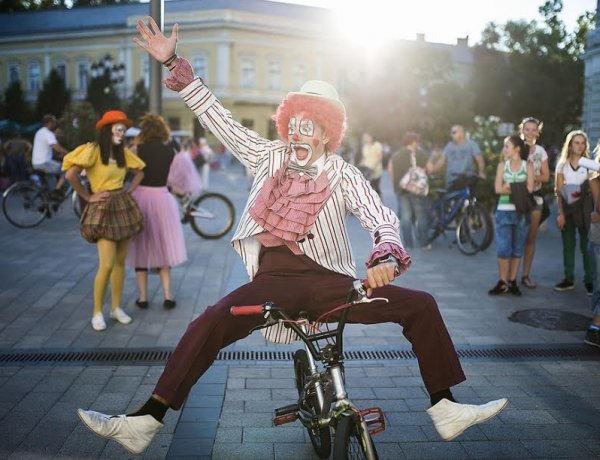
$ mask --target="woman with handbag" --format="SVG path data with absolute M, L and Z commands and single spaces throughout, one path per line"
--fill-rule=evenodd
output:
M 591 213 L 593 209 L 593 202 L 589 188 L 590 173 L 588 169 L 579 165 L 581 157 L 589 158 L 589 142 L 586 134 L 582 131 L 576 130 L 568 134 L 562 149 L 560 158 L 555 170 L 555 184 L 558 208 L 557 226 L 561 231 L 563 250 L 564 279 L 553 287 L 555 291 L 564 291 L 574 289 L 574 272 L 576 237 L 576 233 L 579 232 L 579 242 L 583 260 L 584 276 L 584 284 L 588 295 L 592 295 L 593 289 L 593 274 L 591 258 L 587 247 Z
M 521 137 L 529 147 L 529 152 L 528 161 L 532 164 L 534 172 L 534 188 L 533 193 L 535 202 L 535 206 L 531 213 L 530 224 L 527 240 L 524 251 L 521 284 L 528 288 L 535 288 L 536 284 L 530 277 L 530 273 L 535 252 L 537 235 L 540 224 L 549 216 L 549 208 L 544 199 L 542 189 L 543 184 L 549 182 L 550 176 L 548 161 L 548 155 L 543 147 L 536 143 L 541 133 L 543 125 L 541 121 L 532 117 L 528 117 L 523 119 L 519 126 L 519 130 Z
M 143 218 L 137 205 L 131 194 L 141 182 L 145 165 L 133 152 L 123 146 L 125 130 L 133 124 L 122 111 L 107 111 L 96 124 L 96 129 L 99 133 L 97 142 L 84 144 L 78 147 L 63 158 L 62 168 L 66 173 L 66 177 L 80 196 L 87 202 L 81 217 L 80 226 L 82 236 L 89 242 L 97 245 L 99 264 L 94 282 L 92 328 L 97 331 L 103 331 L 107 328 L 103 313 L 103 303 L 109 280 L 111 285 L 112 306 L 110 316 L 114 320 L 122 324 L 129 324 L 133 319 L 121 309 L 121 304 L 125 273 L 125 262 L 130 238 L 143 229 Z M 92 194 L 81 184 L 79 176 L 84 169 L 92 191 Z M 128 170 L 132 170 L 134 175 L 129 187 L 124 187 L 125 177 Z
M 406 248 L 414 248 L 413 227 L 416 232 L 416 238 L 420 247 L 426 250 L 432 249 L 427 240 L 428 218 L 429 209 L 427 172 L 428 154 L 419 148 L 419 135 L 413 132 L 407 132 L 404 136 L 402 143 L 403 147 L 393 155 L 388 165 L 388 171 L 392 180 L 398 201 L 398 216 L 400 217 L 402 238 Z

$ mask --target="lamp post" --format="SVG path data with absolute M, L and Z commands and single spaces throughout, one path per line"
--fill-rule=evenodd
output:
M 115 88 L 116 85 L 120 85 L 125 80 L 125 67 L 124 63 L 116 64 L 110 54 L 107 54 L 97 62 L 92 63 L 90 71 L 90 82 L 87 99 L 93 106 L 96 111 L 101 114 L 108 110 L 121 108 L 121 102 L 118 94 Z

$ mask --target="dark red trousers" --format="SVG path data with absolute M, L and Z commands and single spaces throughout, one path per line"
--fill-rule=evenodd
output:
M 249 335 L 251 329 L 264 323 L 262 316 L 236 317 L 231 316 L 229 310 L 232 305 L 253 305 L 271 301 L 291 315 L 307 310 L 314 318 L 334 307 L 344 303 L 353 281 L 350 277 L 329 271 L 307 257 L 294 255 L 285 247 L 265 249 L 261 250 L 260 267 L 253 281 L 233 291 L 207 310 L 190 324 L 169 360 L 156 386 L 154 393 L 169 402 L 171 408 L 179 410 L 194 384 L 212 364 L 221 349 Z M 424 384 L 430 394 L 447 389 L 465 380 L 464 374 L 435 300 L 426 292 L 390 285 L 374 290 L 373 296 L 389 298 L 389 303 L 372 303 L 353 306 L 348 316 L 348 322 L 367 324 L 393 322 L 402 326 L 404 335 L 410 342 L 417 357 Z

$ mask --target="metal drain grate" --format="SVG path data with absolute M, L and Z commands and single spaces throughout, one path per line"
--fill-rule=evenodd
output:
M 136 349 L 68 350 L 14 350 L 0 351 L 0 365 L 15 364 L 26 365 L 45 364 L 54 364 L 139 365 L 164 364 L 172 354 L 172 349 L 153 348 L 149 349 Z M 577 344 L 553 345 L 542 345 L 535 344 L 526 346 L 480 347 L 457 347 L 457 353 L 461 359 L 502 359 L 509 360 L 532 359 L 600 359 L 600 350 Z M 293 351 L 263 351 L 249 350 L 247 351 L 223 351 L 218 354 L 217 361 L 291 361 L 293 356 Z M 417 358 L 412 350 L 350 350 L 345 352 L 345 359 L 370 361 L 377 360 L 411 360 Z

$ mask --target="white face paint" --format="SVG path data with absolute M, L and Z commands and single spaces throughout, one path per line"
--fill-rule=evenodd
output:
M 121 123 L 117 123 L 113 124 L 111 129 L 112 137 L 112 141 L 114 145 L 120 145 L 123 141 L 126 130 L 127 129 L 125 125 Z
M 313 163 L 325 153 L 325 145 L 327 141 L 321 128 L 313 120 L 296 115 L 291 117 L 288 123 L 288 140 L 291 151 L 291 158 L 300 166 L 307 166 Z

